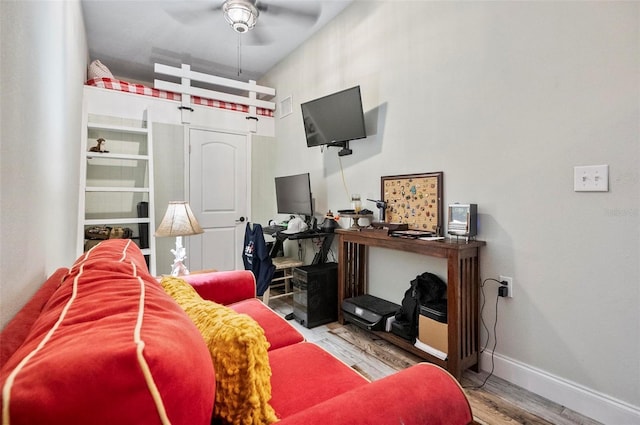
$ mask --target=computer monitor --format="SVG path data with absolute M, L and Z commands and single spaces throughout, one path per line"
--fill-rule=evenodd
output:
M 304 215 L 307 222 L 313 216 L 312 199 L 310 187 L 310 177 L 308 172 L 301 174 L 277 177 L 275 179 L 275 183 L 277 207 L 277 212 L 281 214 L 289 214 Z

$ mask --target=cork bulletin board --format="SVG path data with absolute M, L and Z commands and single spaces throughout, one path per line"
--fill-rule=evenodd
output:
M 435 233 L 436 236 L 442 236 L 443 225 L 442 184 L 443 172 L 387 176 L 381 177 L 381 199 L 386 202 L 385 221 L 389 223 L 406 223 L 409 229 Z

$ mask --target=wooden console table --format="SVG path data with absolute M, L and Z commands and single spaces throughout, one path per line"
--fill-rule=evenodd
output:
M 417 348 L 408 341 L 389 332 L 374 332 L 380 337 L 428 361 L 447 369 L 459 381 L 463 370 L 471 367 L 474 371 L 478 372 L 479 332 L 479 287 L 480 283 L 479 264 L 479 248 L 487 244 L 483 241 L 469 241 L 450 239 L 435 241 L 428 241 L 391 237 L 383 233 L 338 229 L 334 231 L 339 237 L 338 280 L 339 323 L 345 323 L 341 307 L 343 299 L 365 294 L 367 290 L 367 247 L 377 247 L 421 254 L 447 260 L 447 284 L 448 358 L 442 360 Z

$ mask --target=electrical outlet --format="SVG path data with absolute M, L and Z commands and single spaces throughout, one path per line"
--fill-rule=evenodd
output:
M 513 279 L 512 277 L 500 276 L 500 281 L 503 282 L 507 282 L 507 285 L 506 285 L 508 289 L 507 297 L 512 298 L 513 296 Z

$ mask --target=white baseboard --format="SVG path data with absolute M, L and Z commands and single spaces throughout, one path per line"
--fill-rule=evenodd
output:
M 604 424 L 619 425 L 629 425 L 640 424 L 640 406 L 635 406 L 585 387 L 502 355 L 494 353 L 494 375 L 520 387 Z M 491 353 L 486 351 L 481 356 L 481 367 L 483 371 L 489 372 L 491 367 Z

